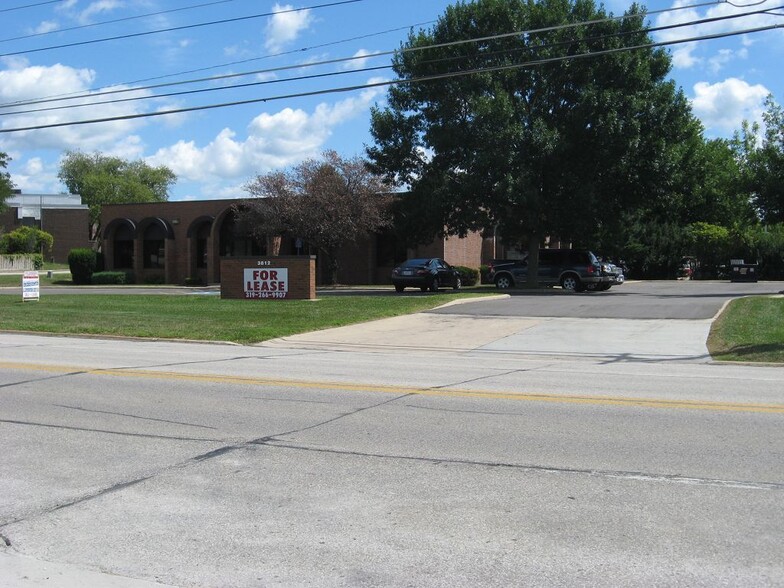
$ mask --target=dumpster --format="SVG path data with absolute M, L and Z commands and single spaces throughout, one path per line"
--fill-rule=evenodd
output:
M 758 282 L 758 264 L 751 264 L 743 263 L 742 259 L 739 263 L 734 260 L 731 264 L 730 279 L 731 282 Z

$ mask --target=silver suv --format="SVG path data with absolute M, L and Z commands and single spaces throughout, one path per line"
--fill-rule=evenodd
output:
M 602 272 L 601 264 L 597 258 L 591 251 L 576 249 L 539 249 L 538 284 L 551 286 L 560 285 L 564 290 L 581 292 L 587 289 L 603 289 L 602 285 L 606 283 L 611 285 L 611 278 Z M 490 276 L 497 288 L 502 289 L 519 286 L 526 283 L 528 271 L 527 259 L 520 260 L 496 260 L 491 263 Z

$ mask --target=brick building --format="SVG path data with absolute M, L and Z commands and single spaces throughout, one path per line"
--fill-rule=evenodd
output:
M 44 252 L 45 260 L 60 263 L 67 263 L 68 254 L 72 248 L 91 247 L 89 231 L 89 207 L 81 203 L 81 196 L 72 194 L 41 194 L 25 193 L 16 189 L 13 194 L 6 202 L 7 207 L 0 215 L 0 228 L 6 232 L 10 232 L 21 226 L 31 226 L 45 231 L 53 235 L 53 246 L 51 251 Z
M 138 283 L 154 281 L 173 284 L 182 284 L 189 280 L 211 283 L 220 283 L 220 258 L 225 257 L 273 254 L 272 243 L 260 243 L 246 238 L 237 231 L 232 207 L 242 199 L 106 205 L 102 208 L 101 241 L 106 270 L 133 270 Z M 472 234 L 465 238 L 447 238 L 413 249 L 402 248 L 392 232 L 386 231 L 363 239 L 342 249 L 338 254 L 340 282 L 344 284 L 388 284 L 393 266 L 408 257 L 420 256 L 441 257 L 451 264 L 479 268 L 485 255 L 491 250 L 479 234 Z M 318 253 L 296 236 L 284 236 L 280 241 L 278 254 L 283 255 L 317 255 L 317 282 L 327 282 L 326 268 L 318 262 Z

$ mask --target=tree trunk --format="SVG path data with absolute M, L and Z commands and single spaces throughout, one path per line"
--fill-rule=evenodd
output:
M 266 247 L 268 256 L 280 256 L 280 251 L 282 239 L 281 235 L 275 235 L 269 236 L 269 234 L 266 238 Z
M 539 236 L 535 234 L 529 236 L 528 246 L 527 269 L 526 287 L 534 289 L 538 287 L 539 254 L 539 247 L 541 240 Z

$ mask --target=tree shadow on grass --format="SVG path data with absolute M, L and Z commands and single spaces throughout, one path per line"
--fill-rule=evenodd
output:
M 737 345 L 723 350 L 718 355 L 720 359 L 723 356 L 729 356 L 748 361 L 753 361 L 776 362 L 784 363 L 784 343 L 770 343 L 766 344 Z

